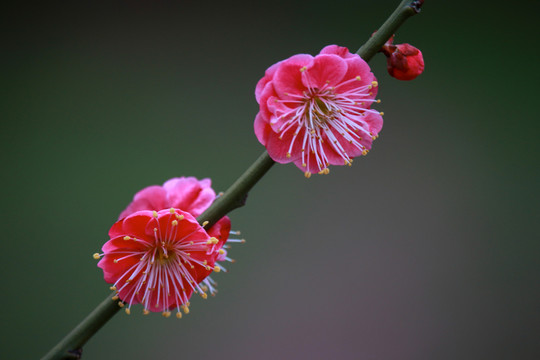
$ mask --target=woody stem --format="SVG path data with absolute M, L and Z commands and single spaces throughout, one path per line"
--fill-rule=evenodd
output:
M 408 18 L 419 13 L 424 0 L 403 0 L 386 21 L 381 26 L 356 53 L 366 61 L 368 62 L 381 48 L 386 42 Z
M 66 359 L 77 359 L 81 357 L 82 347 L 106 322 L 116 314 L 120 308 L 119 301 L 112 299 L 113 293 L 102 302 L 80 323 L 44 356 L 41 360 Z M 214 202 L 197 220 L 201 223 L 208 221 L 205 227 L 209 228 L 229 212 L 244 205 L 249 191 L 266 173 L 275 163 L 265 151 L 230 187 L 227 191 Z M 357 52 L 365 61 L 369 61 L 380 49 L 384 44 L 407 19 L 420 11 L 423 0 L 404 0 L 376 32 Z
M 226 192 L 222 195 L 205 211 L 197 219 L 201 224 L 207 221 L 209 222 L 204 227 L 208 229 L 229 212 L 244 205 L 246 201 L 248 193 L 251 189 L 266 173 L 275 163 L 265 151 L 229 188 Z

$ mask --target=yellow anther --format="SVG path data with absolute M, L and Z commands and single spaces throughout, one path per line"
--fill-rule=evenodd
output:
M 189 244 L 191 245 L 194 245 L 194 242 L 192 241 L 191 240 Z
M 170 317 L 171 313 L 170 311 L 164 311 L 163 313 L 162 311 L 162 316 L 166 318 Z
M 155 228 L 153 230 L 156 234 L 158 230 L 159 229 Z
M 306 167 L 308 165 L 306 163 L 302 163 L 302 167 Z
M 209 222 L 210 221 L 204 221 L 202 224 L 203 227 L 207 225 Z
M 110 290 L 115 291 L 116 289 L 116 287 L 115 286 L 111 286 L 110 289 Z
M 308 68 L 306 66 L 302 66 L 304 67 L 300 68 L 300 72 L 302 72 L 306 70 Z
M 113 261 L 114 263 L 118 263 L 118 259 L 114 259 Z
M 130 308 L 126 308 L 125 311 L 126 314 L 129 315 L 130 315 Z
M 158 215 L 157 211 L 154 210 L 152 213 L 153 217 L 156 218 L 158 217 Z
M 381 103 L 381 101 L 382 100 L 378 99 L 377 98 L 376 103 Z
M 212 237 L 211 239 L 213 243 L 214 244 L 218 244 L 219 242 L 219 241 L 216 237 Z
M 382 112 L 378 113 L 382 116 L 384 115 L 384 112 Z
M 367 149 L 365 150 L 363 150 L 362 155 L 365 155 L 363 156 L 367 155 L 368 151 Z
M 207 294 L 203 292 L 200 294 L 203 299 L 207 299 Z
M 123 308 L 124 307 L 124 303 L 121 301 L 119 301 L 118 304 L 119 307 Z
M 310 173 L 312 172 L 306 171 L 304 174 L 306 178 L 310 178 L 312 174 Z
M 176 313 L 176 318 L 181 319 L 182 318 L 182 314 L 179 312 Z
M 172 226 L 177 226 L 178 225 L 178 221 L 176 220 L 174 220 L 171 222 Z
M 120 298 L 116 295 L 115 294 L 112 298 L 113 301 L 115 301 L 119 299 Z
M 225 254 L 225 250 L 221 249 L 220 248 L 218 252 L 220 253 L 218 254 L 223 254 L 221 255 Z
M 145 309 L 143 309 L 143 315 L 147 315 L 151 312 L 149 310 Z
M 203 263 L 205 265 L 207 265 L 207 260 L 204 260 Z
M 182 215 L 176 214 L 176 218 L 180 221 L 184 219 L 184 216 Z
M 372 81 L 372 83 L 373 87 L 377 87 L 378 86 L 378 82 L 376 81 Z
M 171 207 L 169 211 L 170 211 L 170 214 L 174 214 L 175 213 L 175 209 Z
M 183 311 L 185 314 L 189 314 L 189 310 L 188 306 L 184 305 L 181 306 L 181 307 Z
M 291 156 L 291 155 L 288 151 L 286 154 L 287 159 L 288 158 L 292 157 Z
M 217 266 L 215 266 L 214 269 L 215 272 L 219 272 L 222 270 Z
M 100 257 L 99 253 L 94 253 L 93 256 L 93 258 L 97 260 L 98 259 L 100 259 Z

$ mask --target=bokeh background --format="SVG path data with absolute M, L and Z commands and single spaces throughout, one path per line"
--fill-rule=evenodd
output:
M 330 175 L 306 178 L 292 165 L 276 165 L 249 195 L 248 206 L 230 213 L 234 225 L 248 241 L 229 252 L 237 261 L 226 274 L 217 274 L 219 293 L 216 298 L 192 300 L 191 313 L 181 320 L 141 315 L 138 306 L 130 317 L 120 312 L 84 347 L 84 359 L 540 359 L 539 216 L 538 73 L 537 17 L 540 1 L 509 3 L 505 1 L 471 2 L 427 1 L 421 14 L 409 20 L 399 31 L 395 42 L 409 42 L 424 51 L 426 72 L 413 82 L 401 82 L 387 76 L 384 55 L 378 54 L 370 63 L 380 82 L 380 110 L 385 111 L 385 126 L 371 153 L 348 167 L 332 167 Z M 2 160 L 2 272 L 0 358 L 34 359 L 42 356 L 110 292 L 92 256 L 107 239 L 107 231 L 136 191 L 176 176 L 212 177 L 215 190 L 225 190 L 263 150 L 251 130 L 257 107 L 252 91 L 267 66 L 298 52 L 316 54 L 324 45 L 336 43 L 355 51 L 393 10 L 398 1 L 280 1 L 268 3 L 103 1 L 12 3 L 2 10 L 1 156 Z

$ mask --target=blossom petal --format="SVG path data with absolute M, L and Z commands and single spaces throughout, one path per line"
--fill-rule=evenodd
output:
M 141 238 L 145 235 L 140 233 L 145 229 L 147 224 L 152 218 L 152 212 L 147 210 L 141 210 L 129 215 L 125 218 L 116 222 L 109 231 L 109 237 L 114 238 L 120 236 L 139 234 Z
M 104 273 L 104 278 L 106 282 L 110 284 L 114 284 L 119 278 L 125 274 L 138 263 L 140 258 L 134 257 L 136 256 L 126 258 L 120 261 L 116 261 L 120 258 L 125 256 L 122 254 L 107 254 L 99 261 L 97 266 L 103 269 Z M 128 279 L 130 274 L 125 275 L 126 280 Z
M 301 76 L 303 85 L 308 88 L 316 88 L 320 89 L 327 86 L 334 87 L 340 82 L 347 71 L 347 64 L 342 58 L 336 55 L 328 54 L 329 55 L 324 54 L 316 56 L 311 64 L 307 66 L 305 71 L 302 72 Z
M 231 222 L 229 217 L 225 216 L 217 222 L 207 231 L 210 236 L 218 239 L 219 243 L 217 244 L 218 248 L 221 248 L 227 240 L 231 229 Z
M 134 237 L 127 235 L 123 235 L 113 238 L 108 241 L 103 245 L 102 250 L 105 253 L 109 253 L 115 251 L 119 251 L 123 250 L 132 252 L 135 251 L 141 251 L 146 250 L 148 246 L 151 242 L 140 239 L 135 239 Z
M 279 98 L 285 99 L 289 98 L 289 94 L 301 94 L 306 88 L 302 81 L 302 73 L 300 69 L 311 64 L 313 60 L 312 55 L 303 54 L 299 54 L 281 62 L 279 67 L 276 70 L 272 82 L 276 93 Z
M 256 136 L 259 141 L 262 145 L 266 145 L 268 136 L 271 131 L 270 125 L 265 121 L 263 117 L 262 112 L 259 112 L 256 116 L 254 124 L 254 128 Z
M 256 86 L 255 93 L 256 100 L 259 104 L 260 102 L 260 97 L 263 90 L 267 83 L 271 81 L 273 77 L 275 72 L 281 63 L 279 62 L 269 67 L 265 72 L 265 76 L 260 80 L 259 81 Z
M 320 51 L 320 54 L 332 54 L 340 56 L 340 57 L 345 59 L 350 58 L 352 58 L 359 55 L 349 53 L 349 48 L 339 46 L 337 45 L 329 45 L 325 47 Z
M 211 183 L 210 179 L 203 179 L 199 181 L 194 177 L 182 177 L 180 178 L 173 178 L 164 183 L 163 188 L 167 194 L 168 203 L 169 207 L 180 209 L 190 213 L 195 217 L 199 216 L 201 214 L 211 205 L 215 198 L 215 192 L 211 187 Z
M 167 203 L 167 195 L 165 190 L 160 186 L 155 185 L 147 187 L 136 193 L 133 200 L 124 211 L 121 212 L 119 219 L 121 219 L 137 211 L 142 210 L 146 210 L 150 209 L 157 210 L 162 210 L 171 206 Z
M 301 155 L 301 146 L 302 148 L 301 140 L 306 129 L 301 128 L 297 136 L 295 138 L 295 129 L 294 129 L 288 131 L 281 135 L 274 133 L 269 136 L 267 144 L 267 150 L 270 157 L 275 161 L 281 163 L 288 163 L 298 159 Z M 291 148 L 291 143 L 293 144 Z
M 369 131 L 373 133 L 376 137 L 379 134 L 382 129 L 383 125 L 383 119 L 381 114 L 379 113 L 375 113 L 371 112 L 366 114 L 364 118 L 369 127 Z

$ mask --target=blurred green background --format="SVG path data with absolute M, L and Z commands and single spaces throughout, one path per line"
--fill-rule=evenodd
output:
M 329 176 L 315 176 L 308 180 L 292 165 L 276 165 L 250 194 L 247 206 L 232 213 L 233 228 L 240 230 L 248 242 L 229 251 L 237 261 L 226 274 L 216 274 L 220 289 L 217 298 L 192 300 L 191 313 L 181 320 L 141 315 L 137 306 L 130 317 L 120 312 L 84 348 L 83 359 L 450 359 L 540 359 L 539 217 L 538 116 L 539 57 L 537 20 L 540 1 L 514 3 L 427 1 L 421 14 L 409 20 L 397 33 L 396 42 L 408 42 L 423 50 L 426 72 L 413 82 L 401 82 L 387 76 L 384 55 L 378 54 L 370 63 L 379 81 L 385 125 L 371 153 L 348 167 L 333 167 Z M 35 359 L 43 355 L 110 292 L 92 256 L 108 238 L 106 232 L 137 190 L 177 176 L 212 177 L 215 190 L 224 191 L 263 150 L 251 130 L 257 108 L 253 88 L 268 66 L 296 53 L 317 53 L 324 45 L 336 43 L 355 51 L 386 18 L 399 1 L 337 1 L 313 1 L 242 3 L 105 1 L 13 3 L 3 9 L 1 128 L 3 238 L 0 355 L 1 359 Z

